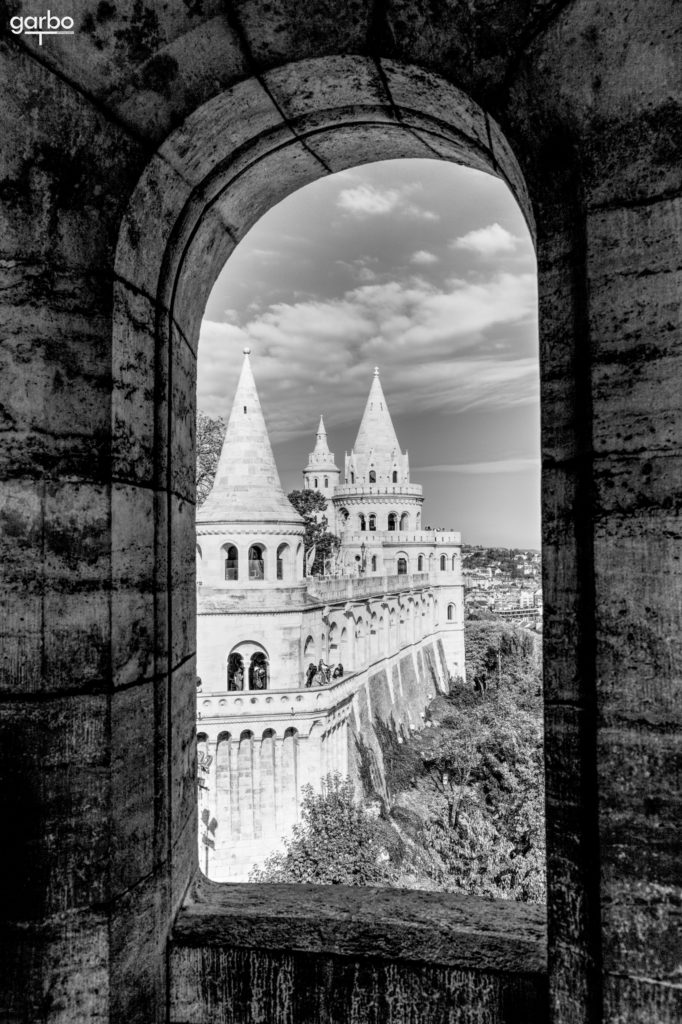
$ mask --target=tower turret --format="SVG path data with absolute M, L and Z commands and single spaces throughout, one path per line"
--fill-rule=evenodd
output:
M 407 455 L 401 452 L 400 447 L 380 381 L 379 368 L 375 366 L 372 383 L 356 439 L 350 454 L 345 455 L 345 483 L 359 485 L 377 485 L 382 487 L 386 485 L 409 484 L 409 466 Z
M 251 367 L 248 347 L 244 352 L 244 359 L 211 492 L 197 514 L 198 578 L 204 586 L 225 587 L 296 581 L 303 577 L 303 520 L 284 494 L 277 469 Z
M 421 530 L 422 487 L 410 482 L 408 453 L 401 450 L 379 377 L 379 368 L 375 367 L 369 394 L 353 449 L 345 456 L 345 482 L 334 491 L 333 502 L 338 533 L 343 532 L 345 547 L 350 552 L 353 537 L 361 538 L 370 572 L 381 572 L 386 561 L 386 535 L 403 534 Z M 352 558 L 358 561 L 354 548 Z
M 340 471 L 335 462 L 333 453 L 329 449 L 323 417 L 321 415 L 316 437 L 315 449 L 309 454 L 309 461 L 303 472 L 305 489 L 318 490 L 328 501 L 333 496 L 334 490 L 340 480 Z

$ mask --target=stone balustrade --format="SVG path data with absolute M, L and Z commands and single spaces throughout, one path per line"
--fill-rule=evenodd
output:
M 197 718 L 201 722 L 234 717 L 244 721 L 251 719 L 260 720 L 266 716 L 270 719 L 290 719 L 299 714 L 309 715 L 326 712 L 351 697 L 362 681 L 365 667 L 325 686 L 280 690 L 223 692 L 218 694 L 199 694 L 197 698 Z
M 357 544 L 373 542 L 383 544 L 388 543 L 392 546 L 418 544 L 431 546 L 438 545 L 461 545 L 461 533 L 457 531 L 423 530 L 392 531 L 384 530 L 375 530 L 359 531 L 355 530 L 351 532 L 344 531 L 343 536 L 345 544 Z
M 388 495 L 416 497 L 422 497 L 423 489 L 421 485 L 413 484 L 343 484 L 336 487 L 334 491 L 335 505 L 337 499 L 359 495 L 365 497 L 369 495 L 384 496 Z

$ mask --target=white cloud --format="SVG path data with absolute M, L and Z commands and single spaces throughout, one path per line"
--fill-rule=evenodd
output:
M 512 406 L 537 400 L 537 360 L 530 345 L 535 333 L 536 284 L 533 274 L 500 274 L 485 282 L 451 281 L 440 289 L 420 278 L 358 285 L 336 299 L 309 299 L 272 305 L 265 311 L 256 312 L 243 327 L 204 321 L 201 330 L 198 393 L 200 408 L 212 416 L 228 412 L 241 362 L 241 348 L 249 345 L 261 398 L 274 437 L 281 441 L 311 430 L 323 410 L 330 426 L 356 422 L 362 410 L 374 365 L 379 365 L 393 415 L 427 410 L 460 411 L 475 407 Z M 522 352 L 516 345 L 518 337 L 527 338 Z
M 472 463 L 446 464 L 431 465 L 414 467 L 414 472 L 428 472 L 466 474 L 474 475 L 508 473 L 514 473 L 540 469 L 540 459 L 531 457 L 512 457 L 508 459 L 487 461 Z
M 483 256 L 490 256 L 514 252 L 520 240 L 497 223 L 482 228 L 473 230 L 451 242 L 451 248 L 473 252 Z
M 410 261 L 412 264 L 425 266 L 426 265 L 430 265 L 438 262 L 438 257 L 434 254 L 425 250 L 419 250 L 411 256 Z
M 381 216 L 393 213 L 401 213 L 427 220 L 438 220 L 439 216 L 432 211 L 423 209 L 408 198 L 421 190 L 420 186 L 411 185 L 391 188 L 378 188 L 370 184 L 364 183 L 341 190 L 336 201 L 337 205 L 345 214 L 356 217 Z

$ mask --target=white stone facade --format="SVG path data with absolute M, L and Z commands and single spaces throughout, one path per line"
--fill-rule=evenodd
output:
M 408 455 L 400 452 L 376 371 L 356 445 L 346 460 L 346 472 L 354 474 L 354 483 L 341 484 L 321 419 L 303 484 L 324 494 L 342 542 L 337 574 L 334 578 L 304 577 L 303 522 L 282 493 L 247 355 L 233 405 L 213 490 L 197 516 L 198 650 L 198 730 L 200 755 L 201 807 L 217 825 L 210 835 L 202 827 L 201 863 L 216 880 L 245 880 L 250 866 L 276 848 L 298 818 L 301 789 L 307 782 L 317 789 L 326 773 L 351 771 L 349 723 L 357 733 L 371 713 L 375 680 L 384 679 L 382 702 L 398 701 L 405 724 L 415 729 L 421 722 L 416 691 L 399 692 L 405 672 L 412 679 L 424 674 L 427 655 L 436 689 L 447 689 L 448 677 L 464 674 L 463 599 L 460 534 L 420 530 L 422 487 L 410 483 Z M 321 662 L 338 671 L 323 683 L 308 670 Z

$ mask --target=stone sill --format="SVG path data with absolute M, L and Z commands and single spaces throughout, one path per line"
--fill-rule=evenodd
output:
M 409 961 L 496 974 L 534 976 L 541 987 L 546 975 L 546 912 L 543 906 L 449 894 L 404 890 L 335 886 L 213 883 L 202 876 L 191 892 L 175 922 L 170 948 L 222 947 L 288 952 Z

